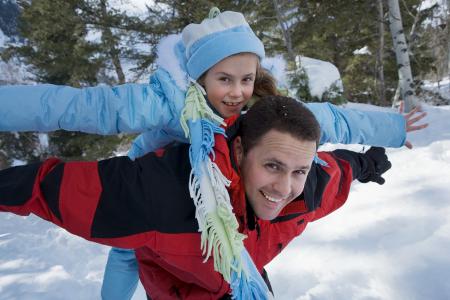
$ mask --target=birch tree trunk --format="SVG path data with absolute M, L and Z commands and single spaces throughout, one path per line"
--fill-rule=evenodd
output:
M 448 68 L 447 72 L 448 76 L 448 80 L 450 80 L 450 0 L 447 0 L 447 23 L 446 27 L 447 31 L 447 64 Z M 449 86 L 449 93 L 450 91 L 450 84 Z
M 385 85 L 384 72 L 384 65 L 383 61 L 384 55 L 384 36 L 385 30 L 384 21 L 383 0 L 377 0 L 378 4 L 378 15 L 379 21 L 378 19 L 379 27 L 378 25 L 379 37 L 379 45 L 377 53 L 377 62 L 378 80 L 379 100 L 382 105 L 386 105 Z
M 393 40 L 393 44 L 396 55 L 396 58 L 399 76 L 400 92 L 402 98 L 405 102 L 405 112 L 409 112 L 415 105 L 414 90 L 412 74 L 410 63 L 408 47 L 404 33 L 401 15 L 398 0 L 388 0 L 390 29 Z

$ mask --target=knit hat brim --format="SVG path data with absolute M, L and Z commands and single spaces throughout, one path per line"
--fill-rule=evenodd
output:
M 186 66 L 190 77 L 196 80 L 206 71 L 219 62 L 227 57 L 240 53 L 252 53 L 263 59 L 265 55 L 264 47 L 262 43 L 254 33 L 249 26 L 239 26 L 205 36 L 194 43 L 190 48 Z

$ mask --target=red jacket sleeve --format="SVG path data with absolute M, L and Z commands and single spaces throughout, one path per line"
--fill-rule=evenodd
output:
M 339 208 L 346 202 L 349 194 L 351 184 L 353 180 L 352 169 L 350 165 L 347 161 L 337 158 L 329 152 L 319 152 L 319 157 L 329 165 L 327 166 L 320 166 L 321 169 L 325 171 L 329 178 L 322 195 L 320 206 L 315 210 L 311 222 L 327 215 Z
M 144 232 L 109 238 L 93 238 L 92 233 L 92 226 L 102 191 L 102 185 L 99 175 L 97 162 L 72 162 L 64 163 L 57 159 L 51 158 L 42 163 L 11 168 L 0 171 L 0 211 L 10 212 L 25 216 L 32 213 L 67 230 L 73 234 L 95 242 L 122 248 L 137 248 L 142 246 L 152 239 L 153 232 Z

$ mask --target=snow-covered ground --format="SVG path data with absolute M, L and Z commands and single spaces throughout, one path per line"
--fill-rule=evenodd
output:
M 435 93 L 440 95 L 441 97 L 450 101 L 450 78 L 448 77 L 444 77 L 441 81 L 437 82 L 424 81 L 423 89 L 434 92 Z
M 394 167 L 386 174 L 386 185 L 354 183 L 350 197 L 346 205 L 333 214 L 311 225 L 302 236 L 290 244 L 287 249 L 267 267 L 277 299 L 450 299 L 450 293 L 450 212 L 450 106 L 432 107 L 427 105 L 429 127 L 421 132 L 410 134 L 409 138 L 415 145 L 414 149 L 390 149 L 388 153 Z M 61 299 L 99 299 L 99 293 L 108 247 L 93 244 L 73 236 L 35 217 L 24 218 L 9 214 L 0 214 L 0 300 Z M 380 109 L 371 105 L 348 105 L 364 109 Z M 133 299 L 145 299 L 142 287 Z

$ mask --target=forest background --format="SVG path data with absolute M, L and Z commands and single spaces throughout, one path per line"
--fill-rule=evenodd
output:
M 0 61 L 0 85 L 46 83 L 83 87 L 101 84 L 114 85 L 130 82 L 146 82 L 155 67 L 156 44 L 166 35 L 179 32 L 190 22 L 200 22 L 214 5 L 223 10 L 242 11 L 257 35 L 263 40 L 268 56 L 282 56 L 287 64 L 288 89 L 291 95 L 305 101 L 325 101 L 342 104 L 348 101 L 385 106 L 394 105 L 398 83 L 398 70 L 389 27 L 387 3 L 383 0 L 349 0 L 319 1 L 294 0 L 236 1 L 150 1 L 139 11 L 125 9 L 134 1 L 122 0 L 0 0 Z M 449 100 L 439 94 L 423 88 L 426 81 L 439 82 L 449 76 L 450 57 L 449 0 L 428 1 L 416 0 L 399 0 L 404 30 L 408 42 L 415 93 L 421 100 L 434 105 L 449 104 Z M 35 133 L 0 133 L 0 168 L 22 161 L 31 162 L 51 156 L 57 156 L 71 160 L 88 160 L 105 158 L 126 152 L 134 135 L 100 136 L 82 133 L 57 131 L 49 134 Z M 329 62 L 336 66 L 341 75 L 341 81 L 333 85 L 322 95 L 312 95 L 301 57 L 309 57 Z

